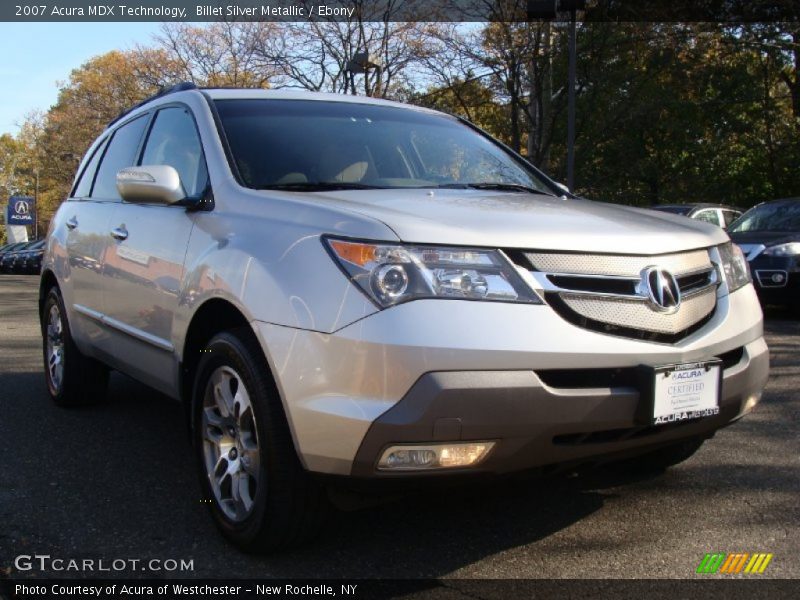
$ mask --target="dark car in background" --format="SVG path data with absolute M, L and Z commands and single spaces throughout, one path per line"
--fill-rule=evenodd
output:
M 30 243 L 31 242 L 18 242 L 14 243 L 8 244 L 0 248 L 0 273 L 6 273 L 10 272 L 10 266 L 18 251 Z
M 16 256 L 16 259 L 12 265 L 12 272 L 22 274 L 39 274 L 41 267 L 45 244 L 45 240 L 39 240 L 19 251 Z
M 688 204 L 665 204 L 652 206 L 651 209 L 676 214 L 703 221 L 708 222 L 726 229 L 738 218 L 742 215 L 742 211 L 737 208 L 721 204 L 699 203 L 692 203 Z
M 39 249 L 39 266 L 41 263 L 42 250 L 44 246 L 44 240 L 34 240 L 32 241 L 24 242 L 17 244 L 12 248 L 0 255 L 0 272 L 16 274 L 25 272 L 23 269 L 23 265 L 28 257 L 28 252 L 35 252 Z
M 750 209 L 730 227 L 729 234 L 734 243 L 740 246 L 748 260 L 757 292 L 763 304 L 771 304 L 788 306 L 800 311 L 800 198 L 791 198 L 762 203 Z
M 7 253 L 28 243 L 29 242 L 13 242 L 3 245 L 0 249 L 0 259 Z

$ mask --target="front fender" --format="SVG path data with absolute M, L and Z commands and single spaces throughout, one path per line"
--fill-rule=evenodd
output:
M 186 330 L 193 314 L 202 304 L 212 298 L 221 298 L 235 305 L 249 321 L 258 321 L 307 330 L 331 333 L 377 311 L 375 305 L 349 281 L 325 250 L 320 236 L 330 230 L 302 224 L 241 215 L 212 212 L 195 214 L 196 221 L 188 246 L 179 309 L 176 315 L 174 337 L 177 348 L 182 348 Z M 386 228 L 371 233 L 388 240 L 396 237 Z M 385 228 L 380 224 L 375 224 L 374 229 Z

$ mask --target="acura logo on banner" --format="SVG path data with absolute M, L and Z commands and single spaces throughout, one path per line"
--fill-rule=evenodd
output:
M 33 225 L 36 219 L 35 208 L 35 203 L 34 199 L 30 197 L 13 196 L 9 198 L 6 223 L 9 225 Z

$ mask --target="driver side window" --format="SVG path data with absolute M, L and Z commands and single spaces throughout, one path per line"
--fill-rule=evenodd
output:
M 147 140 L 141 162 L 142 165 L 169 165 L 176 169 L 188 196 L 192 197 L 200 195 L 206 188 L 208 181 L 208 176 L 199 136 L 193 119 L 187 108 L 179 107 L 169 107 L 159 110 L 156 115 Z

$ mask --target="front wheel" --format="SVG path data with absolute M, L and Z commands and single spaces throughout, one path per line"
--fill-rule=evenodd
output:
M 43 357 L 47 386 L 51 397 L 57 405 L 68 407 L 97 403 L 105 399 L 109 372 L 107 367 L 95 360 L 82 354 L 73 341 L 62 298 L 57 286 L 48 291 L 42 311 L 41 320 L 43 344 Z
M 222 533 L 240 549 L 253 552 L 267 552 L 302 543 L 317 532 L 328 510 L 326 491 L 305 472 L 297 457 L 281 402 L 258 344 L 251 331 L 243 328 L 216 335 L 203 351 L 193 387 L 193 437 L 203 490 L 209 500 L 213 516 Z

